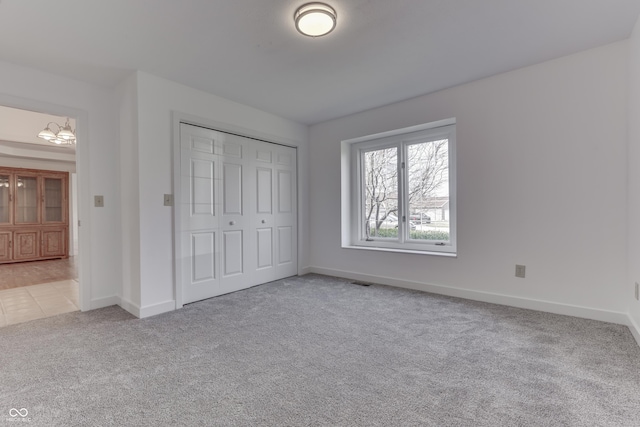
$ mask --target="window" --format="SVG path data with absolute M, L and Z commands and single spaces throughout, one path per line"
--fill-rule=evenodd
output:
M 431 252 L 446 255 L 456 255 L 455 190 L 455 119 L 438 122 L 345 141 L 343 147 L 343 179 L 349 181 L 347 186 L 343 181 L 343 246 L 383 250 L 413 252 Z

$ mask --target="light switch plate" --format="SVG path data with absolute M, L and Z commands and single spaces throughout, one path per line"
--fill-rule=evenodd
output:
M 104 196 L 100 195 L 95 195 L 94 198 L 94 206 L 97 207 L 104 207 Z
M 164 194 L 164 206 L 173 206 L 173 195 L 171 194 Z

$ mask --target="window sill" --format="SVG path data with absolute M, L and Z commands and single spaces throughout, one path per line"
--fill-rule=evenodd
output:
M 391 248 L 375 247 L 361 246 L 347 245 L 343 245 L 342 248 L 347 249 L 353 249 L 370 251 L 385 252 L 401 253 L 422 255 L 426 255 L 439 256 L 444 257 L 457 258 L 457 253 L 442 252 L 430 251 L 417 250 L 403 249 Z

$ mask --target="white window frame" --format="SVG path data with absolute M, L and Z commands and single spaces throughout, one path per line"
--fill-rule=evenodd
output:
M 451 256 L 457 256 L 456 173 L 456 122 L 454 118 L 347 140 L 341 142 L 342 154 L 342 247 L 347 248 Z M 412 144 L 421 142 L 436 141 L 441 139 L 448 139 L 448 172 L 450 229 L 449 242 L 435 241 L 423 241 L 410 239 L 409 210 L 406 194 L 408 168 L 402 168 L 402 163 L 406 163 L 407 147 Z M 380 239 L 367 240 L 364 221 L 363 206 L 364 172 L 362 166 L 363 154 L 371 150 L 398 147 L 398 198 L 399 238 L 395 240 Z M 406 220 L 402 221 L 404 215 Z

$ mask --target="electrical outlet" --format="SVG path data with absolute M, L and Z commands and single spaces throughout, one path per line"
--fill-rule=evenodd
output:
M 104 196 L 100 195 L 95 195 L 94 198 L 94 206 L 97 207 L 104 207 Z
M 640 286 L 638 282 L 636 282 L 635 285 L 635 296 L 636 300 L 640 301 Z
M 523 265 L 516 265 L 516 267 L 515 276 L 519 278 L 525 278 L 525 273 L 526 267 Z
M 164 194 L 164 206 L 173 206 L 173 195 L 171 194 Z

